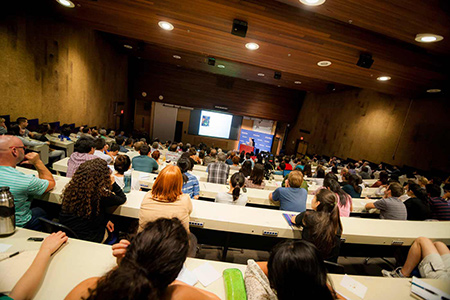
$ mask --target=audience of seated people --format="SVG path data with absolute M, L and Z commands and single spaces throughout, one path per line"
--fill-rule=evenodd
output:
M 273 192 L 269 194 L 269 199 L 280 203 L 280 210 L 292 211 L 297 212 L 302 212 L 306 210 L 307 191 L 303 188 L 301 188 L 303 181 L 303 175 L 300 171 L 296 170 L 289 173 L 288 178 L 285 183 L 287 187 L 282 187 L 278 188 Z
M 119 145 L 120 149 L 119 147 L 119 152 L 126 153 L 130 150 L 126 147 L 125 146 L 125 138 L 122 136 L 117 136 L 116 138 L 115 136 L 115 141 L 117 145 Z
M 215 202 L 229 204 L 245 206 L 248 200 L 248 198 L 244 190 L 245 182 L 245 178 L 243 174 L 239 172 L 232 174 L 230 181 L 230 188 L 228 192 L 222 192 L 217 194 L 215 198 Z
M 155 159 L 149 156 L 150 151 L 150 147 L 145 144 L 140 147 L 139 154 L 141 155 L 133 157 L 132 162 L 132 166 L 134 170 L 138 171 L 151 173 L 157 171 L 159 168 L 159 166 Z

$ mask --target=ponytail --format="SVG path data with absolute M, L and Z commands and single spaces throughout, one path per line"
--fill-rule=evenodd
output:
M 233 187 L 233 191 L 232 193 L 233 197 L 233 201 L 236 201 L 240 196 L 240 190 L 245 184 L 245 179 L 244 175 L 240 172 L 236 172 L 238 173 L 233 174 L 231 178 L 230 179 L 231 186 Z
M 240 187 L 235 187 L 233 190 L 232 194 L 233 196 L 233 201 L 235 201 L 239 198 L 240 194 Z

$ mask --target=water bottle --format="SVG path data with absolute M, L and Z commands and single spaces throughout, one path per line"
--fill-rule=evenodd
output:
M 9 187 L 0 187 L 0 236 L 4 235 L 8 235 L 14 233 L 15 229 L 15 210 L 14 199 L 13 195 L 9 192 Z
M 128 171 L 124 173 L 124 190 L 123 188 L 124 193 L 129 193 L 131 190 L 131 184 L 132 176 L 132 172 Z

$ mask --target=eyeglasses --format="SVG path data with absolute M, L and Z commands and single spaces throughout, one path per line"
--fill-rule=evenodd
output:
M 25 146 L 11 146 L 8 148 L 23 148 L 24 150 L 28 148 Z

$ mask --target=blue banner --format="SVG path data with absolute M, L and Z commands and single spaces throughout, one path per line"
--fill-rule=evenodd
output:
M 271 150 L 273 139 L 273 135 L 268 134 L 249 130 L 241 129 L 240 138 L 239 142 L 238 149 L 241 144 L 244 144 L 249 145 L 250 138 L 254 139 L 255 143 L 255 150 L 258 149 L 261 151 L 271 152 Z

